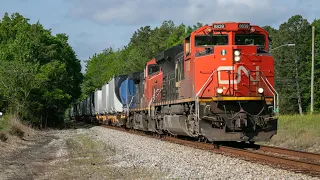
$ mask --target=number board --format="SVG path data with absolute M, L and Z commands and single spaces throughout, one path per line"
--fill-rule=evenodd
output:
M 213 27 L 215 29 L 224 29 L 225 28 L 225 24 L 214 24 Z
M 246 24 L 243 23 L 239 23 L 238 26 L 239 29 L 249 29 L 250 27 L 250 25 L 246 23 Z

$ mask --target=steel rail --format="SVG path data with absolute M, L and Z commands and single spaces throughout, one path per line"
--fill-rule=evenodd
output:
M 128 130 L 124 128 L 121 128 L 103 125 L 103 127 L 126 132 L 134 134 L 142 135 L 147 137 L 156 138 L 160 140 L 173 143 L 191 147 L 198 149 L 207 150 L 217 153 L 239 158 L 243 158 L 246 160 L 264 164 L 268 165 L 272 167 L 278 167 L 292 171 L 311 175 L 316 177 L 320 177 L 320 164 L 316 163 L 292 159 L 283 157 L 275 156 L 276 155 L 262 153 L 258 151 L 254 151 L 243 149 L 236 148 L 228 146 L 195 141 L 196 140 L 190 140 L 184 139 L 163 135 L 150 135 L 145 132 L 133 130 Z M 276 153 L 295 156 L 312 159 L 315 160 L 319 158 L 320 154 L 311 153 L 293 150 L 275 147 L 265 146 L 261 145 L 259 150 Z
M 263 145 L 259 145 L 259 150 L 270 152 L 282 154 L 287 155 L 295 156 L 301 158 L 312 159 L 318 161 L 320 161 L 320 154 L 307 152 L 295 150 L 284 148 L 268 146 Z

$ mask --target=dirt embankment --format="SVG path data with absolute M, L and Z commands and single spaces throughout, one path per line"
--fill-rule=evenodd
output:
M 161 177 L 161 173 L 146 171 L 142 168 L 126 168 L 114 166 L 115 160 L 111 157 L 115 156 L 115 150 L 106 144 L 88 136 L 89 129 L 90 125 L 85 126 L 81 126 L 81 129 L 56 130 L 48 131 L 36 132 L 31 135 L 27 136 L 22 140 L 17 137 L 11 136 L 9 138 L 6 142 L 0 142 L 0 179 L 81 179 L 137 179 L 141 178 L 145 179 L 152 176 Z

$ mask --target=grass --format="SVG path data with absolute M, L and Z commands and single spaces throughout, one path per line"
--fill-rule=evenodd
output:
M 10 116 L 6 115 L 4 115 L 0 120 L 0 132 L 3 132 L 9 130 L 9 122 Z
M 29 134 L 32 133 L 32 129 L 23 124 L 19 119 L 12 115 L 8 114 L 9 115 L 4 115 L 0 120 L 0 140 L 3 142 L 7 141 L 9 135 L 17 136 L 18 137 L 22 139 L 25 135 L 25 134 Z
M 88 137 L 84 135 L 80 135 L 75 138 L 68 139 L 67 142 L 67 146 L 69 150 L 70 154 L 70 158 L 73 160 L 69 162 L 71 163 L 75 163 L 75 165 L 88 164 L 96 165 L 98 164 L 105 163 L 104 158 L 108 156 L 114 156 L 115 152 L 114 148 L 110 147 L 103 143 L 99 143 L 88 138 Z
M 157 170 L 150 169 L 143 167 L 133 166 L 120 166 L 121 162 L 119 162 L 115 156 L 122 155 L 117 153 L 115 148 L 103 142 L 97 141 L 94 137 L 94 139 L 87 135 L 83 134 L 67 139 L 66 143 L 68 154 L 67 161 L 58 163 L 57 166 L 59 166 L 55 173 L 51 174 L 48 178 L 57 179 L 150 179 L 150 178 L 160 179 L 165 175 Z
M 278 126 L 278 133 L 272 138 L 270 142 L 266 143 L 266 144 L 278 146 L 282 147 L 308 151 L 312 152 L 316 152 L 320 153 L 320 115 L 318 114 L 316 115 L 306 115 L 302 116 L 298 115 L 283 115 L 279 117 Z

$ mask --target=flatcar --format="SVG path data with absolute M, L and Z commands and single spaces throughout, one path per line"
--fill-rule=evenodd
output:
M 88 108 L 84 113 L 77 113 L 77 108 L 86 107 L 93 108 L 90 95 L 86 102 L 81 102 L 73 105 L 72 111 L 73 118 L 82 119 L 77 116 L 84 117 L 88 115 L 93 117 L 101 123 L 114 125 L 161 134 L 167 134 L 192 137 L 200 140 L 217 141 L 249 141 L 249 142 L 270 140 L 277 132 L 278 112 L 278 95 L 274 88 L 274 59 L 269 50 L 270 39 L 267 32 L 259 26 L 244 22 L 221 22 L 203 26 L 193 32 L 184 39 L 183 43 L 165 50 L 146 63 L 143 71 L 115 77 L 102 87 L 102 98 L 96 98 L 95 106 L 102 109 L 93 114 Z

